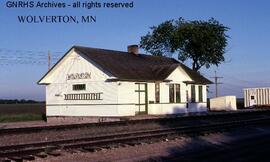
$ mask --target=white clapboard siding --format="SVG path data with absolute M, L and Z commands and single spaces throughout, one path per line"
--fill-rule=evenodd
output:
M 138 86 L 135 81 L 108 81 L 108 79 L 115 78 L 112 74 L 103 69 L 98 65 L 87 57 L 80 53 L 78 53 L 74 50 L 70 50 L 66 55 L 40 82 L 40 84 L 46 84 L 46 114 L 48 117 L 53 116 L 128 116 L 134 116 L 138 111 L 138 95 L 136 91 Z M 149 82 L 139 82 L 147 84 L 147 100 L 145 101 L 148 106 L 147 113 L 151 115 L 170 114 L 193 112 L 200 112 L 207 111 L 206 103 L 207 99 L 207 92 L 206 85 L 202 85 L 203 102 L 199 102 L 199 91 L 198 84 L 195 85 L 196 102 L 191 103 L 191 84 L 185 84 L 193 80 L 188 75 L 180 66 L 169 75 L 164 82 L 156 81 L 160 83 L 160 102 L 156 104 L 155 93 L 155 81 Z M 100 100 L 66 100 L 64 95 L 71 94 L 84 94 L 87 93 L 100 93 Z M 180 93 L 181 103 L 170 103 L 169 98 L 169 84 L 180 84 Z M 82 79 L 68 79 L 67 75 L 86 73 L 90 74 L 90 78 Z M 74 84 L 86 84 L 86 89 L 81 91 L 77 91 L 72 88 Z

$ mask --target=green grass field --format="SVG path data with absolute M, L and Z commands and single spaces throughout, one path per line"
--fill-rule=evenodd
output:
M 42 114 L 38 115 L 39 114 L 15 114 L 11 115 L 0 115 L 0 123 L 14 122 L 25 121 L 29 121 L 42 120 Z
M 39 104 L 0 104 L 0 123 L 12 122 L 27 121 L 43 120 L 43 115 L 45 112 L 45 104 L 41 104 L 37 103 Z

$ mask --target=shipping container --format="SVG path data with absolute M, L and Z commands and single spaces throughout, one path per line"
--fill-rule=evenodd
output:
M 237 110 L 236 100 L 236 96 L 221 96 L 223 97 L 218 97 L 210 99 L 210 110 L 213 111 L 233 111 Z
M 262 88 L 245 88 L 244 91 L 244 106 L 246 107 L 250 107 L 258 105 L 258 106 L 265 105 L 270 105 L 270 87 L 264 87 Z

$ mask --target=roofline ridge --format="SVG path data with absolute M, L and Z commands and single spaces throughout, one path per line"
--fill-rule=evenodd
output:
M 111 51 L 116 52 L 125 53 L 129 53 L 126 51 L 114 50 L 110 49 L 100 48 L 89 47 L 85 46 L 76 45 L 72 47 L 77 48 L 85 48 L 99 50 Z
M 116 50 L 101 48 L 90 47 L 78 45 L 74 45 L 71 47 L 75 48 L 79 47 L 77 48 L 85 48 L 99 50 L 111 51 L 116 52 L 125 53 L 129 54 L 129 52 L 125 51 Z M 149 54 L 143 53 L 139 53 L 139 55 L 150 56 L 154 57 L 165 58 L 170 59 L 174 61 L 179 62 L 179 61 L 174 58 L 165 56 L 160 56 Z

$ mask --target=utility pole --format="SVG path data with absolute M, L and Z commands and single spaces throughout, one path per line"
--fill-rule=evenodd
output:
M 224 78 L 222 77 L 217 76 L 216 71 L 215 72 L 215 76 L 210 78 L 214 78 L 215 90 L 216 97 L 218 97 L 218 86 L 219 84 L 223 84 L 224 83 L 218 82 L 218 79 Z
M 49 50 L 48 52 L 48 70 L 50 70 L 51 64 L 51 55 Z

